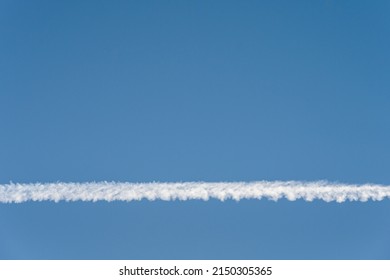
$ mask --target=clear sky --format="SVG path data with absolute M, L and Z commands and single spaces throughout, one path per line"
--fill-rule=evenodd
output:
M 140 182 L 173 181 L 325 180 L 359 184 L 367 182 L 390 185 L 390 3 L 386 1 L 49 1 L 19 1 L 1 0 L 0 5 L 0 183 L 116 181 Z M 294 202 L 257 200 L 220 202 L 212 200 L 183 202 L 101 202 L 0 204 L 0 259 L 175 259 L 390 259 L 390 201 L 359 203 Z

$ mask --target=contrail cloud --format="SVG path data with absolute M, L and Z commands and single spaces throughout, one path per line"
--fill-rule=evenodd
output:
M 231 199 L 238 201 L 244 199 L 267 199 L 276 201 L 283 198 L 292 201 L 302 199 L 306 201 L 321 200 L 328 202 L 360 201 L 364 202 L 369 200 L 378 201 L 390 198 L 390 186 L 370 184 L 359 185 L 332 183 L 325 181 L 308 182 L 292 181 L 259 181 L 255 182 L 193 182 L 161 183 L 157 182 L 145 183 L 98 182 L 82 183 L 47 183 L 17 184 L 13 183 L 0 185 L 0 203 L 20 203 L 30 201 L 117 201 L 162 200 L 166 201 L 181 200 L 204 200 L 215 199 L 223 201 Z

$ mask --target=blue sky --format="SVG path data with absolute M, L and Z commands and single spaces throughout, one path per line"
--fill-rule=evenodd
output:
M 59 1 L 0 1 L 0 183 L 115 181 L 143 182 L 156 181 L 188 181 L 325 180 L 360 184 L 369 182 L 389 185 L 390 133 L 389 127 L 390 83 L 390 4 L 385 1 L 202 1 Z M 212 200 L 183 202 L 42 203 L 0 204 L 0 258 L 5 259 L 195 259 L 339 259 L 390 259 L 390 201 L 359 203 L 292 202 L 259 200 L 221 202 Z

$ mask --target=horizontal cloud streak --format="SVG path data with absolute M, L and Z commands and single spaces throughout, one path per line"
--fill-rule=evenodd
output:
M 329 202 L 334 201 L 338 202 L 351 201 L 366 201 L 370 200 L 379 201 L 390 197 L 390 186 L 374 185 L 375 184 L 354 185 L 331 183 L 324 181 L 310 182 L 288 181 L 260 181 L 256 182 L 192 182 L 170 183 L 128 183 L 106 182 L 76 183 L 59 183 L 11 184 L 0 185 L 0 203 L 18 203 L 31 201 L 135 201 L 144 199 L 149 200 L 185 200 L 198 199 L 202 200 L 217 199 L 223 201 L 229 199 L 238 201 L 242 199 L 259 199 L 264 198 L 277 201 L 282 198 L 292 201 L 299 199 L 310 201 L 317 199 Z

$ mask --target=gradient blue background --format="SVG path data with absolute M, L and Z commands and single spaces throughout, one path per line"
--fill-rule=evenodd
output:
M 390 184 L 390 5 L 388 1 L 64 1 L 2 1 L 0 5 L 0 183 L 17 182 L 154 181 L 182 181 L 325 180 L 349 183 L 367 183 Z M 344 203 L 269 201 L 259 200 L 221 202 L 212 200 L 181 202 L 50 203 L 0 204 L 0 258 L 9 259 L 390 259 L 390 202 Z

